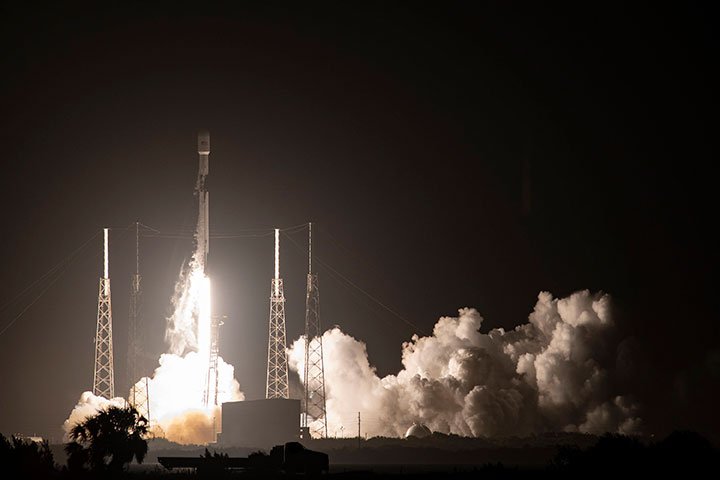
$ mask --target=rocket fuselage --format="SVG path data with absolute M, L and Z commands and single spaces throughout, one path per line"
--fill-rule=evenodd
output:
M 202 155 L 209 155 L 210 151 L 210 140 L 209 131 L 203 129 L 198 132 L 198 153 Z
M 203 267 L 207 270 L 207 260 L 209 249 L 209 194 L 206 186 L 206 182 L 209 171 L 210 138 L 208 130 L 201 130 L 198 134 L 199 169 L 196 190 L 199 199 L 198 234 L 197 241 L 203 263 Z

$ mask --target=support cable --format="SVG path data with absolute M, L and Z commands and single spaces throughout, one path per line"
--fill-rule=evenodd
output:
M 324 267 L 328 271 L 333 273 L 338 277 L 342 279 L 361 293 L 394 316 L 415 329 L 419 333 L 423 335 L 428 335 L 425 331 L 413 323 L 385 304 L 351 280 L 322 260 L 317 255 L 313 258 L 319 265 Z M 286 238 L 297 247 L 301 249 L 304 253 L 305 249 L 299 245 L 296 241 L 286 234 Z
M 57 276 L 26 306 L 22 309 L 20 313 L 13 318 L 0 332 L 0 336 L 6 331 L 31 307 L 58 281 L 75 259 L 80 252 L 93 240 L 100 234 L 97 232 L 86 241 L 79 247 L 73 251 L 61 261 L 40 277 L 25 288 L 12 300 L 6 303 L 0 310 L 2 311 L 15 302 L 43 280 L 57 272 L 59 272 Z

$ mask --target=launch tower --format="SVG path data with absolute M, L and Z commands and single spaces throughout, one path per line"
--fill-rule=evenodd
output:
M 301 421 L 302 432 L 319 437 L 327 437 L 326 404 L 325 400 L 324 369 L 322 341 L 322 332 L 319 313 L 319 302 L 318 279 L 317 274 L 312 274 L 312 223 L 309 223 L 309 272 L 307 278 L 305 329 L 305 358 L 304 381 L 305 395 L 303 401 L 303 409 Z M 313 423 L 312 429 L 308 426 Z
M 206 376 L 206 385 L 204 393 L 204 403 L 207 407 L 212 401 L 212 405 L 218 406 L 218 387 L 219 383 L 218 374 L 219 336 L 220 325 L 221 327 L 224 323 L 221 316 L 212 316 L 208 368 L 208 372 Z
M 144 376 L 138 380 L 141 370 L 138 366 L 138 363 L 142 357 L 142 349 L 140 340 L 137 334 L 140 322 L 141 278 L 139 271 L 139 222 L 135 222 L 136 258 L 136 272 L 132 277 L 129 316 L 128 348 L 127 357 L 127 384 L 129 387 L 128 403 L 132 406 L 144 417 L 149 421 L 150 417 L 149 396 L 149 385 L 148 378 Z
M 275 275 L 271 282 L 268 357 L 267 370 L 266 399 L 280 398 L 289 399 L 288 370 L 286 350 L 285 303 L 283 288 L 283 281 L 279 276 L 279 229 L 275 229 Z
M 114 376 L 113 353 L 112 326 L 111 293 L 110 287 L 108 253 L 108 229 L 104 228 L 104 274 L 99 283 L 98 307 L 95 344 L 95 352 L 93 394 L 109 399 L 114 397 Z

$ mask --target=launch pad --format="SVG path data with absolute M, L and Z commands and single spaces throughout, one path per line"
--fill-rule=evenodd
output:
M 317 273 L 312 273 L 312 225 L 308 223 L 308 268 L 305 325 L 305 365 L 303 379 L 306 391 L 302 399 L 289 399 L 288 358 L 285 325 L 285 300 L 279 266 L 281 229 L 275 228 L 274 275 L 271 281 L 266 388 L 266 400 L 235 401 L 243 397 L 238 390 L 234 394 L 232 384 L 220 386 L 222 361 L 219 350 L 219 335 L 224 316 L 214 315 L 211 309 L 211 285 L 207 270 L 210 239 L 208 177 L 209 171 L 210 137 L 208 130 L 200 130 L 197 140 L 199 167 L 194 193 L 197 198 L 197 225 L 193 236 L 195 251 L 190 260 L 182 267 L 173 303 L 175 310 L 170 318 L 166 338 L 170 346 L 169 357 L 178 362 L 187 360 L 184 374 L 179 375 L 175 363 L 161 364 L 152 377 L 140 375 L 141 341 L 138 335 L 140 303 L 140 223 L 135 221 L 135 273 L 132 278 L 126 374 L 129 394 L 125 404 L 135 407 L 150 421 L 158 425 L 169 418 L 166 412 L 182 417 L 186 412 L 201 411 L 213 425 L 213 436 L 217 434 L 217 441 L 227 445 L 266 447 L 298 439 L 305 438 L 327 436 L 322 346 L 322 331 L 320 327 Z M 104 229 L 104 269 L 98 301 L 98 310 L 95 369 L 93 393 L 108 400 L 115 397 L 111 314 L 108 266 L 108 229 Z M 214 419 L 217 406 L 222 409 L 222 433 L 218 433 Z M 194 386 L 174 395 L 168 394 L 175 391 L 180 377 L 183 385 L 190 382 Z M 168 435 L 187 440 L 187 433 L 170 433 L 173 423 L 167 423 Z M 197 353 L 196 357 L 186 357 L 187 348 Z M 154 408 L 150 412 L 151 390 Z M 158 380 L 158 375 L 174 380 Z M 229 378 L 237 385 L 230 372 Z

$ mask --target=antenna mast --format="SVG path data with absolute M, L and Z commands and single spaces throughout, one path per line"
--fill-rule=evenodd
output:
M 109 273 L 108 238 L 108 228 L 104 228 L 104 266 L 103 275 L 100 279 L 99 285 L 98 306 L 95 345 L 95 354 L 93 388 L 93 394 L 109 399 L 114 397 L 114 376 L 113 353 L 111 295 Z
M 288 373 L 286 349 L 285 306 L 285 300 L 283 290 L 283 281 L 279 276 L 279 234 L 280 230 L 275 228 L 275 262 L 274 277 L 271 282 L 270 314 L 269 325 L 268 359 L 267 368 L 266 398 L 289 398 Z
M 325 396 L 323 351 L 322 346 L 322 333 L 319 312 L 319 295 L 317 274 L 312 274 L 312 223 L 309 223 L 309 246 L 308 250 L 309 264 L 309 272 L 307 278 L 305 330 L 305 358 L 304 381 L 305 393 L 303 404 L 303 412 L 301 420 L 303 431 L 318 437 L 327 437 L 326 401 Z

